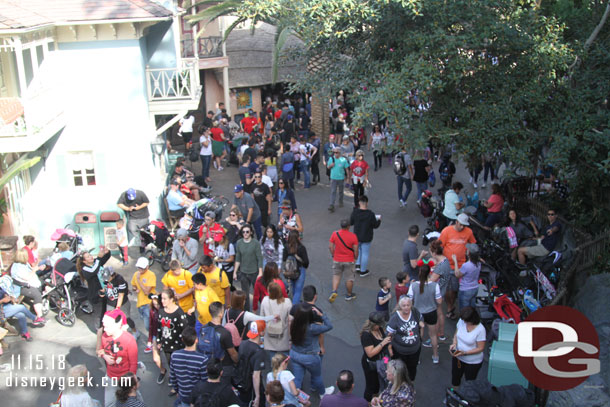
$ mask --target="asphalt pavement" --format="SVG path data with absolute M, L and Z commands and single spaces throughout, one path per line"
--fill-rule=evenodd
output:
M 353 207 L 353 197 L 346 194 L 344 208 L 337 208 L 333 214 L 327 210 L 329 203 L 329 183 L 321 164 L 322 182 L 306 191 L 300 183 L 296 189 L 296 200 L 304 225 L 304 244 L 308 251 L 310 262 L 305 285 L 314 284 L 318 290 L 318 306 L 328 315 L 334 327 L 325 337 L 326 354 L 323 359 L 323 378 L 326 386 L 334 384 L 338 371 L 349 368 L 355 375 L 355 394 L 362 397 L 364 389 L 364 378 L 360 362 L 363 351 L 359 339 L 359 333 L 370 312 L 374 310 L 379 277 L 388 277 L 395 284 L 395 274 L 402 269 L 402 245 L 410 225 L 417 224 L 422 231 L 427 226 L 416 205 L 416 191 L 410 194 L 406 208 L 399 207 L 396 188 L 396 180 L 390 159 L 384 157 L 382 169 L 370 173 L 371 189 L 366 192 L 369 197 L 369 208 L 382 216 L 381 227 L 375 231 L 370 258 L 370 276 L 357 278 L 354 288 L 357 298 L 349 302 L 344 300 L 345 288 L 343 281 L 337 300 L 332 304 L 327 301 L 331 291 L 331 258 L 328 248 L 328 239 L 333 231 L 339 229 L 340 219 L 349 217 Z M 100 315 L 88 316 L 79 312 L 76 325 L 72 327 L 60 326 L 54 319 L 52 310 L 46 327 L 29 329 L 35 341 L 27 343 L 16 337 L 9 337 L 5 340 L 10 346 L 0 358 L 0 364 L 7 364 L 6 371 L 0 373 L 1 405 L 47 406 L 59 397 L 58 382 L 65 372 L 62 368 L 81 363 L 86 365 L 93 377 L 94 386 L 90 390 L 91 396 L 101 401 L 103 394 L 101 381 L 105 368 L 95 354 L 95 329 Z M 455 321 L 446 320 L 447 341 L 439 343 L 440 364 L 432 364 L 430 347 L 422 349 L 415 386 L 417 406 L 443 406 L 444 393 L 451 381 L 451 360 L 448 350 L 455 328 Z M 157 385 L 155 380 L 158 372 L 151 355 L 143 353 L 145 338 L 139 341 L 140 359 L 147 369 L 138 373 L 142 380 L 141 390 L 147 405 L 152 407 L 173 405 L 173 400 L 168 397 L 169 388 L 167 384 Z M 211 167 L 213 192 L 233 199 L 232 187 L 239 182 L 236 167 L 230 167 L 220 172 Z M 130 282 L 138 250 L 132 247 L 129 267 L 123 267 L 115 257 L 109 262 Z M 458 166 L 458 179 L 466 185 L 468 178 L 462 166 Z M 132 307 L 132 317 L 143 332 L 143 326 L 137 315 L 135 302 Z M 159 286 L 163 271 L 156 264 L 154 268 Z M 46 377 L 47 384 L 31 383 L 32 379 Z M 490 187 L 479 190 L 482 198 L 490 194 Z M 309 393 L 309 378 L 307 374 L 302 388 Z M 487 377 L 486 362 L 478 378 Z M 372 154 L 366 151 L 366 159 L 372 165 Z M 198 174 L 200 168 L 197 162 L 192 168 Z M 391 307 L 395 307 L 396 299 L 391 299 Z M 472 193 L 471 187 L 467 185 L 467 193 Z M 24 386 L 23 379 L 27 379 L 30 383 Z

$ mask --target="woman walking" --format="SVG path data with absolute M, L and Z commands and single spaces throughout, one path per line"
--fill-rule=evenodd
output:
M 212 158 L 212 140 L 209 129 L 206 129 L 200 137 L 200 143 L 201 147 L 200 152 L 200 157 L 202 165 L 202 176 L 206 183 L 211 181 L 210 176 L 210 169 Z
M 159 311 L 159 321 L 157 329 L 156 345 L 158 349 L 164 352 L 169 366 L 172 353 L 177 350 L 184 348 L 184 344 L 181 338 L 181 333 L 188 324 L 186 315 L 182 309 L 177 303 L 176 297 L 173 289 L 162 290 L 161 299 L 162 307 Z M 163 369 L 160 374 L 157 383 L 161 384 L 168 369 Z M 171 390 L 170 395 L 176 394 L 174 390 Z
M 410 379 L 415 381 L 421 348 L 421 339 L 424 329 L 424 321 L 421 314 L 412 304 L 412 300 L 406 296 L 399 298 L 398 309 L 391 317 L 387 326 L 387 331 L 392 337 L 391 345 L 394 353 L 393 357 L 401 359 L 406 365 Z
M 364 352 L 361 360 L 361 364 L 364 372 L 365 382 L 364 399 L 370 403 L 374 395 L 379 393 L 380 387 L 380 380 L 377 368 L 377 362 L 387 356 L 392 356 L 389 345 L 392 339 L 384 332 L 385 323 L 384 314 L 377 312 L 371 312 L 360 333 L 360 340 Z
M 286 200 L 290 200 L 290 205 L 292 210 L 296 211 L 297 207 L 295 195 L 288 182 L 286 178 L 281 178 L 278 182 L 278 188 L 275 193 L 274 197 L 274 201 L 278 202 L 278 220 L 283 212 L 283 204 Z
M 327 316 L 314 307 L 310 307 L 300 302 L 297 307 L 294 314 L 294 318 L 290 327 L 290 333 L 292 344 L 290 355 L 295 381 L 296 388 L 301 388 L 304 376 L 306 371 L 310 372 L 312 388 L 315 388 L 320 396 L 334 393 L 334 386 L 326 387 L 325 389 L 322 378 L 320 349 L 318 338 L 320 334 L 330 331 L 333 327 Z M 313 318 L 314 314 L 319 316 L 322 320 L 321 324 L 315 323 Z
M 386 377 L 390 384 L 379 396 L 374 398 L 370 404 L 374 407 L 415 407 L 415 392 L 413 384 L 409 378 L 405 364 L 400 360 L 393 360 L 388 363 L 388 367 L 386 373 Z
M 269 295 L 263 298 L 261 305 L 261 316 L 274 316 L 279 315 L 279 319 L 272 320 L 267 323 L 264 333 L 264 349 L 274 354 L 276 352 L 288 352 L 290 347 L 289 338 L 289 329 L 290 325 L 289 320 L 292 303 L 289 298 L 285 298 L 280 285 L 277 281 L 272 281 L 268 286 Z
M 423 319 L 428 328 L 430 338 L 421 344 L 425 347 L 432 347 L 433 354 L 432 359 L 434 364 L 439 364 L 437 328 L 438 316 L 437 309 L 442 303 L 442 298 L 439 286 L 436 282 L 429 281 L 430 267 L 435 264 L 430 261 L 426 264 L 421 260 L 419 260 L 418 267 L 418 271 L 419 281 L 411 282 L 407 296 L 413 299 L 414 306 L 422 313 Z
M 279 381 L 281 384 L 284 391 L 284 398 L 282 402 L 284 404 L 292 405 L 297 407 L 300 406 L 309 407 L 311 403 L 306 400 L 302 405 L 297 398 L 300 392 L 300 391 L 296 386 L 294 381 L 295 377 L 289 369 L 288 371 L 288 365 L 290 358 L 284 354 L 280 353 L 276 353 L 271 359 L 272 371 L 267 374 L 267 383 L 274 381 Z
M 284 298 L 288 298 L 288 297 L 284 282 L 280 279 L 278 265 L 274 262 L 269 262 L 264 266 L 263 275 L 257 278 L 254 288 L 253 301 L 253 311 L 257 311 L 262 300 L 268 295 L 268 287 L 271 283 L 275 282 L 279 284 Z
M 449 259 L 444 256 L 442 244 L 439 240 L 434 240 L 430 245 L 430 252 L 435 265 L 432 269 L 432 272 L 429 276 L 429 280 L 438 284 L 440 289 L 441 297 L 444 298 L 447 291 L 449 289 L 456 292 L 458 291 L 458 281 L 453 273 Z M 444 341 L 446 340 L 444 328 L 445 320 L 445 315 L 443 311 L 443 306 L 437 307 L 438 323 L 438 328 L 437 332 L 439 340 Z
M 291 280 L 291 285 L 292 301 L 295 305 L 299 303 L 304 284 L 306 277 L 306 270 L 309 265 L 309 260 L 306 248 L 301 242 L 298 230 L 291 230 L 287 238 L 286 248 L 283 253 L 283 263 L 286 264 L 286 260 L 291 256 L 296 260 L 297 267 L 300 272 L 298 279 L 294 280 Z
M 351 163 L 350 168 L 350 172 L 352 180 L 354 191 L 354 206 L 358 207 L 359 198 L 364 195 L 364 189 L 366 184 L 368 183 L 369 167 L 368 163 L 364 159 L 364 153 L 362 150 L 358 150 L 355 155 L 356 159 Z
M 380 129 L 379 125 L 375 125 L 374 129 L 369 138 L 368 144 L 369 146 L 369 151 L 373 148 L 374 164 L 374 171 L 376 171 L 382 167 L 383 148 L 385 144 L 385 135 Z
M 273 262 L 277 264 L 280 269 L 283 255 L 284 246 L 281 238 L 279 234 L 275 225 L 271 224 L 266 228 L 265 233 L 261 239 L 261 243 L 263 258 L 263 264 L 264 268 L 267 263 Z
M 417 199 L 418 204 L 421 199 L 422 194 L 428 187 L 429 174 L 432 168 L 426 159 L 424 159 L 423 151 L 417 151 L 416 155 L 416 159 L 413 164 L 414 170 L 413 180 L 416 182 L 418 192 Z

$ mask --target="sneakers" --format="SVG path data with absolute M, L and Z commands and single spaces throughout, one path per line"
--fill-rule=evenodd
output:
M 218 169 L 218 165 L 216 161 L 214 159 L 213 164 L 215 169 Z
M 157 384 L 162 384 L 164 381 L 167 371 L 167 370 L 164 372 L 160 372 L 157 378 Z
M 434 364 L 438 364 L 439 362 L 439 358 L 438 356 L 434 357 L 436 356 L 432 356 L 433 365 Z
M 128 266 L 129 264 L 129 262 L 128 261 L 124 261 L 123 264 L 123 266 Z
M 224 167 L 220 166 L 219 168 L 218 166 L 218 171 L 223 171 L 224 169 Z
M 332 303 L 334 302 L 338 295 L 336 291 L 333 291 L 330 296 L 329 298 L 329 302 Z
M 440 341 L 445 341 L 447 339 L 445 335 L 439 335 L 438 338 Z
M 366 271 L 360 272 L 359 276 L 360 274 L 360 277 L 365 277 L 369 275 L 370 273 L 370 271 L 368 270 L 364 270 Z
M 26 341 L 29 342 L 33 341 L 33 339 L 29 333 L 26 333 L 21 335 L 21 338 Z
M 481 186 L 482 188 L 486 188 L 486 184 L 484 181 Z
M 334 393 L 335 389 L 335 387 L 334 386 L 330 386 L 326 388 L 325 389 L 324 395 L 330 395 Z
M 476 182 L 472 184 L 474 185 L 473 186 L 475 189 L 479 187 L 478 186 Z
M 404 207 L 406 206 L 406 202 L 402 199 L 400 199 L 399 202 L 400 207 Z
M 357 264 L 356 263 L 355 268 L 356 273 L 361 273 L 361 268 L 359 264 Z
M 152 351 L 152 345 L 147 345 L 145 349 L 144 348 L 144 353 L 151 353 Z
M 45 319 L 41 317 L 37 317 L 32 323 L 33 326 L 36 327 L 41 327 L 45 325 L 46 321 Z
M 473 183 L 473 179 L 474 178 L 470 177 L 469 182 L 470 183 L 472 184 Z
M 428 339 L 422 342 L 422 346 L 429 348 L 433 347 L 432 346 L 431 341 L 431 339 Z
M 330 205 L 328 208 L 328 209 L 330 212 L 334 212 L 334 205 Z
M 348 301 L 350 301 L 356 298 L 356 296 L 353 292 L 352 294 L 349 294 L 345 296 L 345 300 Z

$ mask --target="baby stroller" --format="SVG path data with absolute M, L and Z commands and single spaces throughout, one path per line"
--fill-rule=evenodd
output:
M 75 313 L 77 308 L 90 315 L 94 311 L 87 300 L 87 290 L 82 284 L 77 272 L 76 265 L 71 261 L 65 258 L 61 258 L 56 262 L 50 275 L 44 279 L 42 287 L 42 297 L 43 315 L 46 315 L 50 310 L 54 310 L 57 314 L 56 319 L 60 324 L 70 327 L 74 325 L 76 321 Z
M 168 271 L 171 259 L 174 236 L 167 228 L 164 222 L 156 219 L 144 228 L 140 229 L 141 244 L 141 248 L 144 252 L 143 256 L 147 258 L 149 262 L 149 267 L 153 265 L 155 261 L 160 262 L 163 271 Z
M 70 228 L 72 226 L 67 224 L 64 228 L 60 228 L 55 230 L 55 231 L 51 236 L 51 240 L 56 242 L 56 244 L 54 252 L 58 252 L 58 247 L 60 243 L 65 243 L 69 246 L 69 250 L 73 253 L 73 258 L 70 260 L 74 260 L 77 256 L 81 254 L 82 250 L 83 241 L 81 237 L 78 233 L 78 230 L 76 231 Z
M 187 229 L 191 237 L 198 239 L 198 233 L 200 226 L 204 223 L 205 217 L 205 213 L 209 211 L 214 212 L 215 216 L 215 221 L 219 221 L 222 220 L 223 210 L 229 203 L 228 199 L 222 196 L 213 196 L 209 198 L 204 198 L 196 202 L 190 207 L 186 211 L 185 215 L 180 223 L 180 227 Z

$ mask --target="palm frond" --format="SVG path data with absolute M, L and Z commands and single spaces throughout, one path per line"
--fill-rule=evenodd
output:
M 225 42 L 230 34 L 237 26 L 245 21 L 245 19 L 243 18 L 239 18 L 229 25 L 225 30 L 224 35 L 222 41 Z
M 285 27 L 280 30 L 276 31 L 274 42 L 274 46 L 272 64 L 272 84 L 276 83 L 278 78 L 279 62 L 279 58 L 281 51 L 289 36 L 293 33 L 293 29 L 289 27 Z

